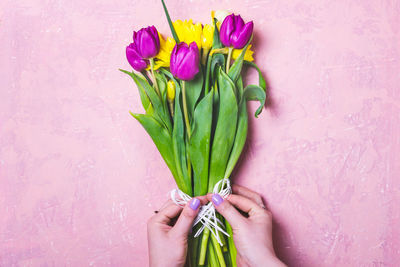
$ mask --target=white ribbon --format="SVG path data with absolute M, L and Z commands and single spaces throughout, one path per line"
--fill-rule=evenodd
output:
M 202 233 L 205 228 L 208 228 L 221 246 L 222 246 L 222 242 L 220 237 L 219 232 L 229 237 L 229 234 L 225 231 L 225 227 L 222 221 L 216 217 L 216 211 L 213 204 L 210 201 L 208 204 L 201 206 L 198 214 L 193 224 L 193 228 L 200 222 L 201 226 L 194 236 L 194 237 L 198 237 Z M 219 194 L 223 199 L 227 198 L 231 194 L 232 190 L 230 184 L 230 179 L 224 178 L 215 184 L 213 191 L 214 194 Z M 172 199 L 174 203 L 182 207 L 186 205 L 192 198 L 190 196 L 178 189 L 173 189 L 170 193 Z

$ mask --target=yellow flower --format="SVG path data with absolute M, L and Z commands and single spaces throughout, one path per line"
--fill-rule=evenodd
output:
M 189 44 L 195 41 L 199 49 L 201 49 L 202 39 L 202 34 L 203 32 L 201 23 L 199 23 L 193 24 L 193 22 L 192 19 L 188 20 L 183 21 L 179 20 L 178 20 L 172 23 L 180 41 Z
M 175 98 L 176 85 L 175 84 L 172 80 L 169 80 L 167 83 L 167 97 L 169 102 L 172 102 Z
M 154 69 L 158 69 L 161 67 L 169 67 L 170 65 L 170 57 L 173 49 L 176 43 L 174 39 L 172 37 L 168 37 L 166 40 L 161 36 L 163 35 L 159 34 L 160 46 L 160 50 L 155 59 L 155 65 Z M 150 68 L 151 67 L 146 68 L 149 70 Z
M 214 30 L 214 26 L 210 24 L 206 24 L 203 28 L 202 33 L 201 45 L 203 49 L 208 50 L 212 47 L 213 41 Z
M 250 44 L 247 49 L 244 58 L 244 60 L 249 61 L 254 61 L 253 55 L 254 53 L 255 52 L 251 50 L 252 45 Z M 234 49 L 232 55 L 232 57 L 235 61 L 238 58 L 243 49 Z

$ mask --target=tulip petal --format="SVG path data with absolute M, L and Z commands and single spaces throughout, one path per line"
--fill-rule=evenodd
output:
M 185 71 L 182 71 L 181 75 L 181 79 L 186 80 L 191 80 L 196 76 L 199 71 L 199 51 L 196 42 L 192 42 L 189 47 L 187 55 L 183 58 L 183 60 L 180 65 L 185 67 Z
M 146 60 L 142 59 L 137 51 L 136 47 L 134 43 L 131 43 L 130 45 L 126 47 L 126 56 L 129 63 L 135 70 L 140 72 L 141 71 L 145 69 L 147 67 L 148 63 Z
M 240 15 L 238 15 L 234 17 L 235 32 L 241 31 L 244 26 L 244 22 Z
M 253 32 L 253 23 L 252 21 L 245 24 L 241 31 L 236 31 L 233 35 L 232 33 L 231 40 L 232 44 L 235 49 L 240 49 L 244 47 L 246 45 L 250 38 Z
M 182 80 L 192 80 L 196 75 L 199 72 L 199 68 L 194 66 L 196 65 L 192 63 L 198 61 L 198 56 L 198 52 L 196 53 L 191 52 L 186 55 L 181 63 L 178 67 L 178 78 Z
M 171 55 L 170 66 L 171 73 L 176 77 L 182 80 L 192 80 L 199 71 L 199 50 L 196 42 L 192 42 L 189 47 L 186 43 L 182 42 L 175 46 L 173 51 Z
M 157 55 L 158 51 L 157 47 L 157 43 L 151 32 L 148 28 L 144 28 L 139 31 L 138 34 L 139 43 L 137 44 L 142 58 L 151 58 Z
M 186 54 L 188 49 L 187 44 L 183 42 L 180 43 L 175 45 L 175 46 L 172 52 L 171 57 L 170 68 L 173 75 L 177 77 L 178 73 L 178 67 L 181 62 Z
M 179 45 L 175 45 L 175 47 L 173 49 L 171 53 L 170 62 L 170 70 L 173 75 L 176 76 L 176 65 L 177 67 L 176 61 L 176 57 L 178 46 Z
M 220 39 L 224 46 L 231 46 L 231 42 L 230 37 L 232 33 L 235 29 L 234 20 L 234 14 L 231 14 L 225 18 L 221 26 L 220 31 Z
M 155 26 L 151 26 L 149 30 L 150 30 L 154 39 L 156 43 L 157 50 L 158 52 L 160 48 L 160 44 L 159 35 L 157 29 L 156 30 Z

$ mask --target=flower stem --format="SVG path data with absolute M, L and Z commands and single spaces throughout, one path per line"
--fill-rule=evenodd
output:
M 187 132 L 188 137 L 190 138 L 191 136 L 191 130 L 189 122 L 188 112 L 187 107 L 186 94 L 185 81 L 182 81 L 182 89 L 183 107 L 185 121 Z
M 210 230 L 207 228 L 205 228 L 203 232 L 203 236 L 201 242 L 200 252 L 199 259 L 199 265 L 204 265 L 205 261 L 206 254 L 208 241 L 210 233 Z
M 211 238 L 213 246 L 216 252 L 220 267 L 226 267 L 226 266 L 223 254 L 221 248 L 221 247 L 216 238 L 214 235 L 211 235 Z
M 233 47 L 229 47 L 227 60 L 226 65 L 226 73 L 228 73 L 230 66 L 231 56 L 232 58 Z
M 144 71 L 141 71 L 142 74 L 146 79 L 150 85 L 152 85 L 152 81 L 151 80 L 148 76 L 146 72 L 147 71 L 142 70 Z
M 201 61 L 203 65 L 206 65 L 207 60 L 208 56 L 208 53 L 210 49 L 204 48 L 203 47 L 202 54 L 202 59 Z
M 174 115 L 174 105 L 173 101 L 168 101 L 169 106 L 170 110 L 171 117 L 175 116 Z
M 155 76 L 154 69 L 154 59 L 152 58 L 150 58 L 150 64 L 151 72 L 153 79 L 154 82 L 153 83 L 155 86 L 156 91 L 159 96 L 161 97 L 160 91 L 158 85 L 157 80 Z
M 233 231 L 231 225 L 227 222 L 229 221 L 225 221 L 226 225 L 227 232 L 230 236 L 229 235 L 228 240 L 229 252 L 232 263 L 232 266 L 235 267 L 237 266 L 236 258 L 237 252 L 236 248 L 234 244 L 233 237 Z
M 188 144 L 191 136 L 191 130 L 188 113 L 187 106 L 186 95 L 186 91 L 185 82 L 183 79 L 182 84 L 182 90 L 183 108 L 185 121 L 188 139 L 188 142 L 185 143 Z M 189 153 L 187 153 L 187 164 L 188 178 L 191 183 L 191 164 L 190 160 Z
M 215 252 L 215 251 L 212 245 L 210 244 L 208 247 L 208 260 L 209 266 L 219 266 L 218 260 L 216 255 Z

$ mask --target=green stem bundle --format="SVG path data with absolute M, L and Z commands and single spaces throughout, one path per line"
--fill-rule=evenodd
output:
M 150 60 L 150 64 L 151 72 L 153 79 L 153 83 L 155 87 L 156 91 L 159 96 L 161 96 L 158 84 L 154 71 L 154 60 L 152 57 Z
M 191 196 L 197 196 L 212 192 L 214 186 L 220 179 L 229 177 L 238 160 L 246 140 L 247 132 L 247 101 L 258 100 L 260 105 L 255 114 L 256 118 L 260 114 L 266 98 L 266 83 L 259 68 L 253 62 L 244 62 L 244 56 L 251 40 L 247 44 L 231 64 L 234 48 L 230 47 L 224 47 L 220 41 L 216 19 L 214 19 L 214 32 L 212 48 L 203 49 L 200 65 L 200 72 L 190 81 L 179 80 L 167 67 L 160 67 L 156 73 L 154 58 L 149 59 L 150 65 L 150 72 L 142 71 L 143 76 L 130 71 L 120 70 L 132 77 L 138 88 L 145 114 L 138 114 L 131 112 L 132 116 L 139 121 L 151 137 L 156 146 L 175 179 L 179 189 Z M 218 219 L 226 226 L 227 237 L 220 233 L 222 246 L 207 227 L 199 237 L 189 236 L 189 254 L 188 263 L 192 266 L 210 266 L 215 267 L 236 266 L 236 251 L 232 236 L 232 229 L 222 216 L 218 215 Z M 253 85 L 243 86 L 241 73 L 243 62 L 257 70 L 259 75 L 259 85 Z M 167 80 L 173 81 L 176 86 L 177 97 L 173 101 L 168 98 Z M 179 44 L 179 39 L 167 10 L 165 3 L 161 0 L 175 42 Z M 199 230 L 200 225 L 196 225 L 192 232 Z

